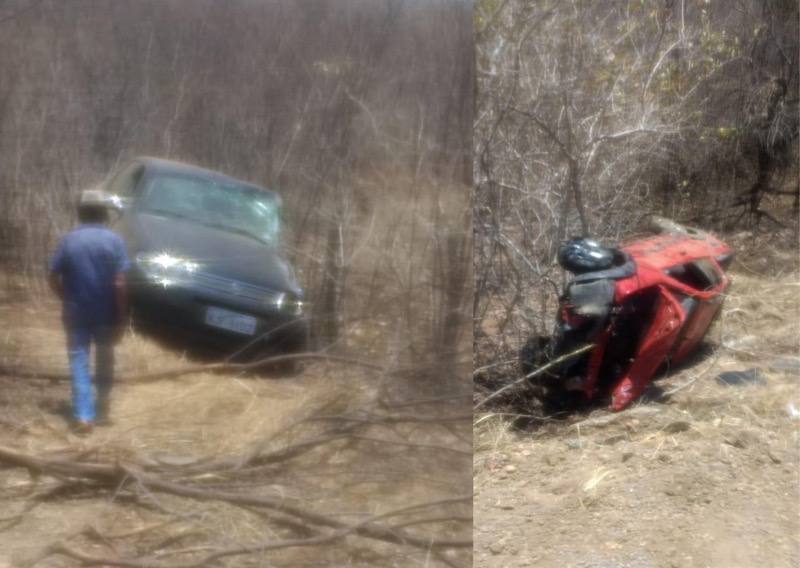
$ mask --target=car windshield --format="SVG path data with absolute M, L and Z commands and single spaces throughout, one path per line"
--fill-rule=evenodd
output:
M 142 210 L 157 214 L 178 217 L 228 231 L 247 235 L 266 243 L 274 243 L 278 241 L 280 229 L 280 214 L 278 200 L 266 191 L 230 182 L 206 179 L 198 176 L 167 174 L 162 174 L 152 180 L 141 204 Z

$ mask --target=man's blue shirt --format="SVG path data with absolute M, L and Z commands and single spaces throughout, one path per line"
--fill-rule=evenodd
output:
M 123 241 L 121 237 L 100 224 L 87 223 L 83 224 L 68 232 L 62 239 L 49 264 L 49 272 L 60 275 L 63 292 L 63 315 L 66 326 L 90 326 L 115 324 L 117 320 L 117 310 L 114 284 L 116 273 L 128 271 L 128 261 Z

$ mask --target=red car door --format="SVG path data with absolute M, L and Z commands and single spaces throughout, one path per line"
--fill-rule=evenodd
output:
M 680 304 L 672 293 L 663 285 L 658 285 L 659 295 L 657 300 L 658 304 L 653 314 L 653 318 L 640 340 L 637 351 L 627 372 L 615 385 L 612 392 L 612 410 L 620 410 L 626 406 L 641 393 L 678 338 L 686 322 L 686 318 Z

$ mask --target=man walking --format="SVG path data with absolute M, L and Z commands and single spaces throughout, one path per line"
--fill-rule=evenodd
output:
M 96 418 L 107 419 L 110 395 L 113 384 L 114 346 L 123 336 L 127 307 L 125 274 L 129 266 L 122 238 L 105 227 L 108 220 L 108 197 L 101 190 L 85 190 L 81 196 L 78 207 L 79 226 L 68 232 L 62 239 L 49 264 L 49 285 L 62 302 L 62 315 L 67 337 L 67 346 L 72 382 L 72 400 L 73 416 L 76 421 L 76 432 L 90 433 Z M 97 393 L 97 409 L 89 369 L 89 354 L 92 340 L 96 346 L 95 381 Z

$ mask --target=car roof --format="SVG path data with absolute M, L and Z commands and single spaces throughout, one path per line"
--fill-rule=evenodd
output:
M 667 233 L 633 242 L 620 247 L 630 255 L 637 264 L 646 264 L 660 270 L 701 258 L 717 258 L 731 250 L 728 245 L 709 234 L 705 233 L 689 236 L 673 233 Z
M 181 162 L 160 158 L 145 156 L 139 156 L 130 161 L 140 163 L 151 173 L 182 174 L 194 175 L 220 182 L 231 183 L 244 186 L 269 193 L 276 197 L 278 196 L 272 190 L 234 177 L 224 173 Z

